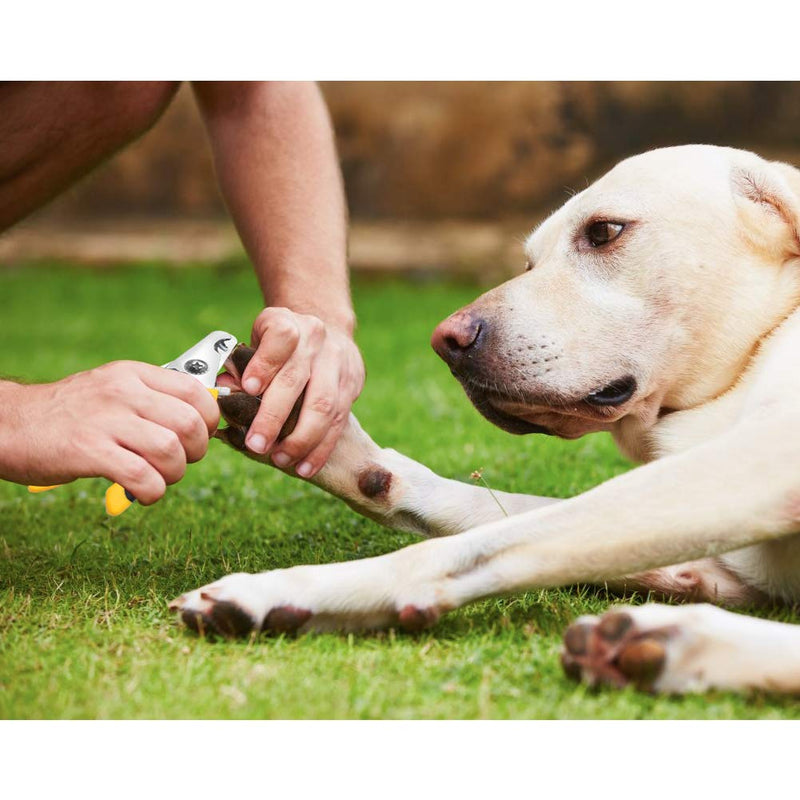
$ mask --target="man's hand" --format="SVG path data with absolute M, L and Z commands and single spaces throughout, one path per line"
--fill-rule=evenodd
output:
M 332 129 L 322 95 L 316 85 L 304 83 L 194 83 L 194 88 L 209 134 L 221 189 L 256 272 L 267 307 L 254 324 L 253 343 L 258 350 L 242 377 L 247 383 L 242 388 L 252 394 L 266 392 L 246 443 L 253 452 L 270 454 L 275 464 L 307 478 L 315 474 L 327 460 L 364 382 L 364 365 L 351 336 L 355 321 L 349 293 L 346 251 L 346 206 Z M 278 445 L 274 442 L 295 401 L 305 388 L 306 392 L 299 421 L 293 433 Z
M 357 347 L 348 334 L 312 315 L 296 313 L 284 308 L 271 307 L 263 310 L 254 323 L 252 339 L 256 352 L 241 378 L 241 388 L 251 395 L 263 395 L 260 410 L 252 424 L 245 444 L 251 451 L 261 454 L 271 452 L 271 460 L 281 468 L 294 467 L 297 474 L 305 478 L 311 477 L 323 466 L 333 449 L 346 421 L 352 404 L 361 392 L 364 382 L 364 365 Z M 296 400 L 305 389 L 305 395 L 299 419 L 291 435 L 276 445 L 276 439 Z M 229 377 L 224 383 L 233 383 Z
M 207 390 L 191 376 L 143 363 L 119 361 L 68 377 L 53 384 L 29 385 L 0 382 L 0 478 L 22 483 L 42 485 L 65 483 L 81 477 L 101 476 L 121 484 L 146 506 L 162 498 L 167 486 L 182 479 L 188 462 L 199 461 L 207 451 L 209 439 L 220 419 L 217 404 Z

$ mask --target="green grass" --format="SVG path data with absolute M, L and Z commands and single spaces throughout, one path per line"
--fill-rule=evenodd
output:
M 385 530 L 312 487 L 251 462 L 213 441 L 208 456 L 154 508 L 134 507 L 118 519 L 107 519 L 102 506 L 103 480 L 82 481 L 44 495 L 30 496 L 22 486 L 0 483 L 0 717 L 7 718 L 479 718 L 797 718 L 800 710 L 793 700 L 760 695 L 745 698 L 721 693 L 689 698 L 656 698 L 634 692 L 587 691 L 565 680 L 557 663 L 561 632 L 577 614 L 600 612 L 610 601 L 603 591 L 584 588 L 533 592 L 510 599 L 486 601 L 450 614 L 426 634 L 330 635 L 210 643 L 180 629 L 165 606 L 173 596 L 231 572 L 360 558 L 386 552 L 412 542 L 414 537 Z M 570 444 L 546 437 L 510 437 L 481 420 L 427 344 L 435 322 L 479 293 L 468 285 L 356 282 L 353 293 L 360 321 L 359 338 L 370 376 L 356 413 L 376 440 L 401 450 L 443 474 L 466 480 L 479 467 L 492 488 L 569 496 L 629 468 L 606 436 L 596 435 Z M 245 339 L 259 304 L 255 281 L 244 264 L 174 270 L 150 264 L 107 272 L 54 264 L 0 272 L 4 349 L 0 372 L 36 380 L 51 379 L 119 357 L 162 363 L 214 328 L 228 329 Z M 774 609 L 771 618 L 794 620 L 792 612 Z

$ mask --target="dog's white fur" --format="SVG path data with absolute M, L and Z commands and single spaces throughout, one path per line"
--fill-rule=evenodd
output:
M 547 219 L 528 239 L 525 248 L 531 269 L 480 298 L 459 314 L 478 315 L 491 326 L 491 346 L 481 357 L 480 380 L 464 379 L 469 393 L 495 410 L 569 438 L 597 430 L 609 430 L 623 452 L 645 464 L 570 500 L 496 493 L 509 518 L 484 489 L 441 478 L 401 454 L 375 446 L 354 419 L 316 483 L 382 523 L 438 537 L 385 556 L 354 562 L 234 575 L 179 598 L 173 607 L 203 615 L 223 601 L 236 605 L 259 626 L 273 608 L 307 609 L 300 630 L 352 629 L 431 621 L 440 613 L 485 596 L 580 582 L 614 583 L 707 601 L 749 602 L 759 595 L 792 602 L 800 599 L 800 188 L 800 172 L 745 152 L 704 145 L 654 151 L 626 160 Z M 624 642 L 657 642 L 660 669 L 643 684 L 660 691 L 758 687 L 782 691 L 800 691 L 800 629 L 702 605 L 645 606 L 626 609 L 632 625 Z M 635 377 L 637 390 L 629 400 L 611 408 L 589 408 L 580 399 L 625 374 Z M 599 680 L 620 659 L 618 650 L 577 658 L 584 679 Z M 585 234 L 594 220 L 622 221 L 623 232 L 606 246 L 592 247 Z M 580 620 L 590 635 L 602 621 Z M 364 475 L 391 478 L 366 485 Z

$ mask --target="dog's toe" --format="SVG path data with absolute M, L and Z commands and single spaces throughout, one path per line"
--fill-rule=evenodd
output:
M 664 669 L 667 655 L 665 642 L 670 632 L 666 630 L 644 630 L 638 627 L 632 615 L 627 612 L 610 611 L 600 618 L 584 618 L 571 625 L 564 634 L 561 663 L 567 677 L 594 686 L 604 685 L 619 688 L 631 684 L 640 689 L 650 690 Z
M 170 609 L 180 611 L 180 618 L 187 628 L 202 636 L 219 636 L 225 638 L 239 638 L 246 637 L 257 627 L 255 621 L 251 615 L 235 603 L 224 600 L 217 600 L 201 595 L 203 603 L 197 604 L 185 603 L 179 607 L 171 604 Z
M 605 642 L 610 645 L 621 641 L 630 631 L 634 623 L 632 618 L 628 613 L 622 612 L 610 612 L 602 616 L 596 629 L 597 635 Z
M 215 600 L 210 605 L 207 618 L 214 631 L 225 638 L 241 638 L 250 634 L 255 629 L 256 624 L 252 616 L 235 603 L 223 600 Z
M 275 634 L 288 633 L 295 633 L 311 618 L 312 614 L 309 610 L 297 608 L 290 605 L 277 607 L 271 610 L 266 616 L 262 625 L 262 631 Z

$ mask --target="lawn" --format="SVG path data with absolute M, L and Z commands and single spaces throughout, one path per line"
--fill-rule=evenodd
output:
M 228 573 L 373 556 L 413 542 L 414 537 L 381 528 L 315 488 L 249 461 L 213 441 L 207 457 L 155 507 L 134 507 L 118 519 L 107 518 L 103 509 L 104 480 L 86 480 L 37 497 L 16 485 L 0 482 L 0 718 L 798 718 L 800 707 L 793 700 L 761 695 L 746 698 L 722 693 L 686 698 L 657 698 L 633 692 L 589 691 L 566 680 L 557 664 L 561 632 L 576 615 L 604 610 L 610 600 L 602 590 L 579 588 L 534 592 L 508 599 L 485 601 L 446 616 L 433 630 L 417 636 L 393 633 L 208 642 L 181 629 L 166 608 L 171 597 Z M 539 436 L 513 437 L 492 427 L 476 413 L 427 343 L 434 323 L 478 294 L 478 287 L 460 284 L 356 281 L 354 295 L 369 380 L 355 411 L 377 442 L 397 448 L 443 474 L 465 480 L 477 468 L 494 488 L 568 497 L 629 468 L 605 434 L 570 443 Z M 227 329 L 245 339 L 260 303 L 255 281 L 244 263 L 176 269 L 149 264 L 109 271 L 54 264 L 0 271 L 5 324 L 1 374 L 46 381 L 117 357 L 163 363 L 215 328 Z M 788 609 L 766 611 L 773 619 L 798 620 Z

